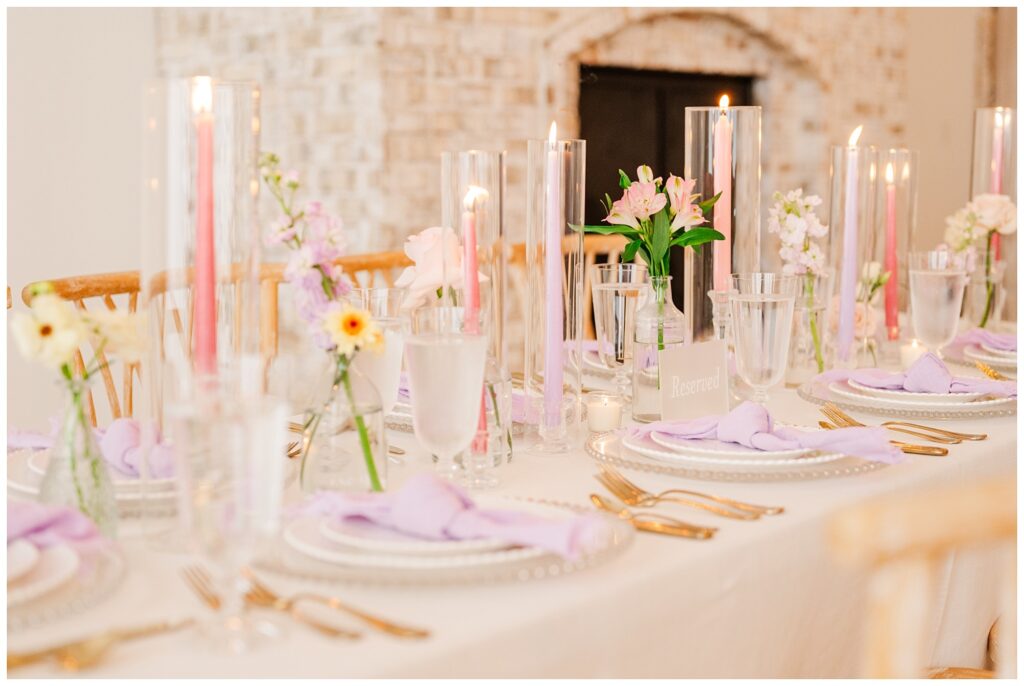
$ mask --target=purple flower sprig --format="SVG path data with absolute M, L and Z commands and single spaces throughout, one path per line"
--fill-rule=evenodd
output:
M 341 267 L 333 262 L 344 254 L 345 242 L 340 220 L 324 211 L 320 202 L 310 201 L 300 210 L 296 203 L 296 195 L 301 186 L 297 171 L 281 171 L 279 157 L 273 153 L 262 153 L 260 161 L 260 176 L 282 212 L 267 240 L 268 245 L 286 245 L 291 252 L 284 274 L 286 281 L 293 286 L 300 316 L 309 326 L 311 335 L 318 346 L 330 351 L 336 347 L 323 327 L 323 322 L 327 314 L 340 308 L 342 298 L 351 292 L 352 284 Z

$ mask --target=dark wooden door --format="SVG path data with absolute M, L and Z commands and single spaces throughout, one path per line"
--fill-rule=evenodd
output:
M 599 224 L 605 215 L 600 200 L 607 192 L 614 200 L 622 195 L 618 187 L 618 169 L 624 169 L 634 180 L 638 165 L 649 164 L 657 176 L 667 178 L 670 173 L 683 177 L 685 161 L 684 154 L 685 106 L 715 106 L 723 94 L 728 94 L 732 105 L 752 105 L 752 77 L 694 74 L 580 65 L 580 110 L 581 137 L 587 141 L 585 217 L 588 224 Z M 683 250 L 675 247 L 672 254 L 673 294 L 677 306 L 682 308 Z

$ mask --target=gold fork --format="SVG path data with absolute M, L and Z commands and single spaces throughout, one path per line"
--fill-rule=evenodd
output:
M 374 616 L 345 604 L 335 597 L 324 596 L 308 592 L 302 592 L 283 598 L 259 581 L 250 568 L 243 568 L 242 572 L 251 584 L 251 592 L 256 602 L 288 611 L 299 601 L 306 600 L 320 603 L 349 614 L 365 622 L 374 628 L 394 636 L 405 638 L 426 638 L 430 636 L 430 632 L 422 629 L 400 625 L 385 619 Z
M 978 369 L 989 378 L 995 380 L 1009 380 L 1009 378 L 997 371 L 989 365 L 980 361 L 975 361 L 975 364 Z
M 65 671 L 76 671 L 90 667 L 96 664 L 117 644 L 121 642 L 178 630 L 194 624 L 194 620 L 190 618 L 176 622 L 162 622 L 134 628 L 109 630 L 93 636 L 41 650 L 25 653 L 8 653 L 7 658 L 7 666 L 8 670 L 41 661 L 52 656 Z
M 941 428 L 900 421 L 887 421 L 880 424 L 887 428 L 906 427 L 932 433 L 938 436 L 963 440 L 978 441 L 987 440 L 987 434 L 978 434 L 958 432 Z M 854 426 L 866 426 L 853 418 L 834 404 L 830 402 L 826 402 L 822 409 L 828 409 L 838 418 L 842 420 L 836 423 Z
M 361 634 L 345 630 L 322 623 L 300 612 L 294 607 L 285 609 L 257 600 L 250 591 L 245 597 L 247 603 L 279 610 L 323 634 L 332 637 L 352 639 L 360 638 Z M 221 598 L 214 590 L 209 574 L 200 566 L 190 566 L 183 569 L 182 573 L 189 585 L 205 604 L 214 610 L 219 610 L 222 605 Z
M 882 426 L 896 432 L 907 434 L 926 440 L 938 443 L 949 444 L 958 444 L 962 442 L 960 437 L 944 436 L 934 433 L 927 433 L 898 426 L 886 426 L 884 423 Z M 865 427 L 866 425 L 854 419 L 834 406 L 827 404 L 821 408 L 821 412 L 831 421 L 841 427 Z
M 620 500 L 627 505 L 637 507 L 650 507 L 663 499 L 651 497 L 651 494 L 641 493 L 611 476 L 607 472 L 596 474 L 595 478 Z M 722 516 L 730 518 L 750 521 L 759 519 L 761 514 L 753 512 L 741 512 L 712 504 L 684 498 L 668 497 L 663 500 L 701 509 Z
M 915 454 L 931 456 L 944 456 L 948 455 L 948 449 L 936 446 L 934 447 L 907 443 L 899 441 L 891 440 L 890 443 L 899 448 L 903 452 L 909 454 Z M 835 425 L 825 421 L 819 421 L 819 426 L 824 429 L 831 430 L 842 428 L 850 428 L 839 425 Z
M 694 526 L 673 518 L 651 512 L 634 513 L 626 508 L 620 508 L 609 502 L 600 495 L 592 493 L 589 497 L 594 504 L 600 509 L 611 513 L 629 522 L 634 528 L 641 531 L 694 539 L 707 539 L 712 538 L 717 529 L 712 527 L 702 527 Z
M 669 489 L 656 493 L 647 492 L 612 467 L 605 465 L 601 465 L 601 469 L 611 479 L 621 484 L 624 488 L 628 489 L 638 497 L 653 502 L 664 500 L 674 500 L 665 496 L 672 494 L 679 494 L 708 499 L 726 505 L 735 509 L 760 515 L 776 515 L 784 512 L 784 507 L 761 506 L 734 500 L 729 498 L 681 489 Z M 646 506 L 642 502 L 639 506 Z M 622 500 L 629 505 L 628 501 Z

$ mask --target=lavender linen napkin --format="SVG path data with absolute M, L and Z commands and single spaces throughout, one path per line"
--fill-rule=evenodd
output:
M 982 393 L 1002 397 L 1015 398 L 1017 389 L 1015 381 L 1001 381 L 963 377 L 954 377 L 942 360 L 933 353 L 926 353 L 911 365 L 906 372 L 889 373 L 879 369 L 839 370 L 831 370 L 815 377 L 815 382 L 821 381 L 827 383 L 849 379 L 868 387 L 886 390 L 903 390 L 908 392 L 942 394 L 969 393 Z
M 105 461 L 110 468 L 127 478 L 139 478 L 140 474 L 142 431 L 137 420 L 126 418 L 115 419 L 106 429 L 95 429 L 95 434 Z M 11 431 L 8 436 L 8 451 L 19 449 L 43 449 L 52 447 L 55 439 L 53 434 L 49 435 L 23 431 Z M 165 443 L 158 443 L 151 452 L 149 461 L 152 478 L 168 478 L 174 476 L 174 456 L 170 446 Z
M 25 539 L 40 549 L 64 543 L 79 549 L 84 549 L 98 544 L 103 540 L 94 523 L 82 513 L 72 508 L 40 503 L 39 502 L 7 502 L 7 537 L 8 545 L 19 539 Z
M 955 357 L 962 357 L 964 349 L 970 345 L 984 345 L 997 350 L 1008 352 L 1017 352 L 1017 340 L 1015 334 L 1000 334 L 983 329 L 975 328 L 956 337 L 944 350 Z
M 363 520 L 411 536 L 429 540 L 463 540 L 493 538 L 519 545 L 537 547 L 570 559 L 577 559 L 606 529 L 599 516 L 583 515 L 554 520 L 515 510 L 478 508 L 462 489 L 426 471 L 410 477 L 401 489 L 394 492 L 371 494 L 346 494 L 331 492 L 320 492 L 293 510 L 293 514 L 322 516 L 339 520 Z
M 654 431 L 681 439 L 714 439 L 763 451 L 788 450 L 801 448 L 836 452 L 878 462 L 899 463 L 905 459 L 905 455 L 888 441 L 885 428 L 877 427 L 857 427 L 815 432 L 805 432 L 786 427 L 775 427 L 771 416 L 763 406 L 746 401 L 725 415 L 682 421 L 662 421 L 628 427 L 621 431 L 638 438 L 644 438 Z

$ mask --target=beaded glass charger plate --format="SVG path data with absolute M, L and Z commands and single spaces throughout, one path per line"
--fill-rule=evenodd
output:
M 626 446 L 614 432 L 592 435 L 585 443 L 586 453 L 596 461 L 635 470 L 672 475 L 684 478 L 713 481 L 782 481 L 829 478 L 847 476 L 869 472 L 882 468 L 885 464 L 842 455 L 815 453 L 799 458 L 742 463 L 746 458 L 707 463 L 706 458 L 685 460 L 677 453 L 660 450 L 652 441 L 647 449 L 640 445 L 642 452 Z
M 840 382 L 834 382 L 826 386 L 821 383 L 809 382 L 798 388 L 798 397 L 816 404 L 831 402 L 843 409 L 868 413 L 889 418 L 946 419 L 974 419 L 1005 416 L 1012 416 L 1016 414 L 1016 399 L 1006 398 L 991 400 L 980 400 L 955 404 L 923 404 L 916 402 L 883 399 L 865 395 Z
M 312 580 L 373 585 L 421 586 L 526 581 L 576 572 L 599 564 L 623 551 L 632 540 L 633 530 L 626 521 L 580 506 L 551 501 L 503 498 L 505 505 L 552 517 L 565 517 L 587 512 L 599 517 L 605 524 L 603 531 L 577 560 L 567 560 L 539 549 L 506 546 L 499 549 L 441 554 L 391 554 L 344 545 L 323 535 L 321 519 L 303 518 L 293 521 L 275 543 L 256 559 L 256 566 L 271 573 Z
M 60 567 L 48 571 L 40 567 L 40 575 L 51 575 L 51 584 L 40 593 L 26 595 L 15 604 L 8 603 L 7 624 L 9 632 L 29 628 L 82 612 L 108 597 L 117 589 L 124 575 L 125 564 L 122 556 L 114 544 L 84 553 L 78 553 L 72 569 L 69 557 Z M 73 569 L 72 573 L 62 577 L 57 572 Z M 32 580 L 28 577 L 23 577 L 21 583 Z M 40 565 L 46 556 L 45 552 L 40 558 Z

